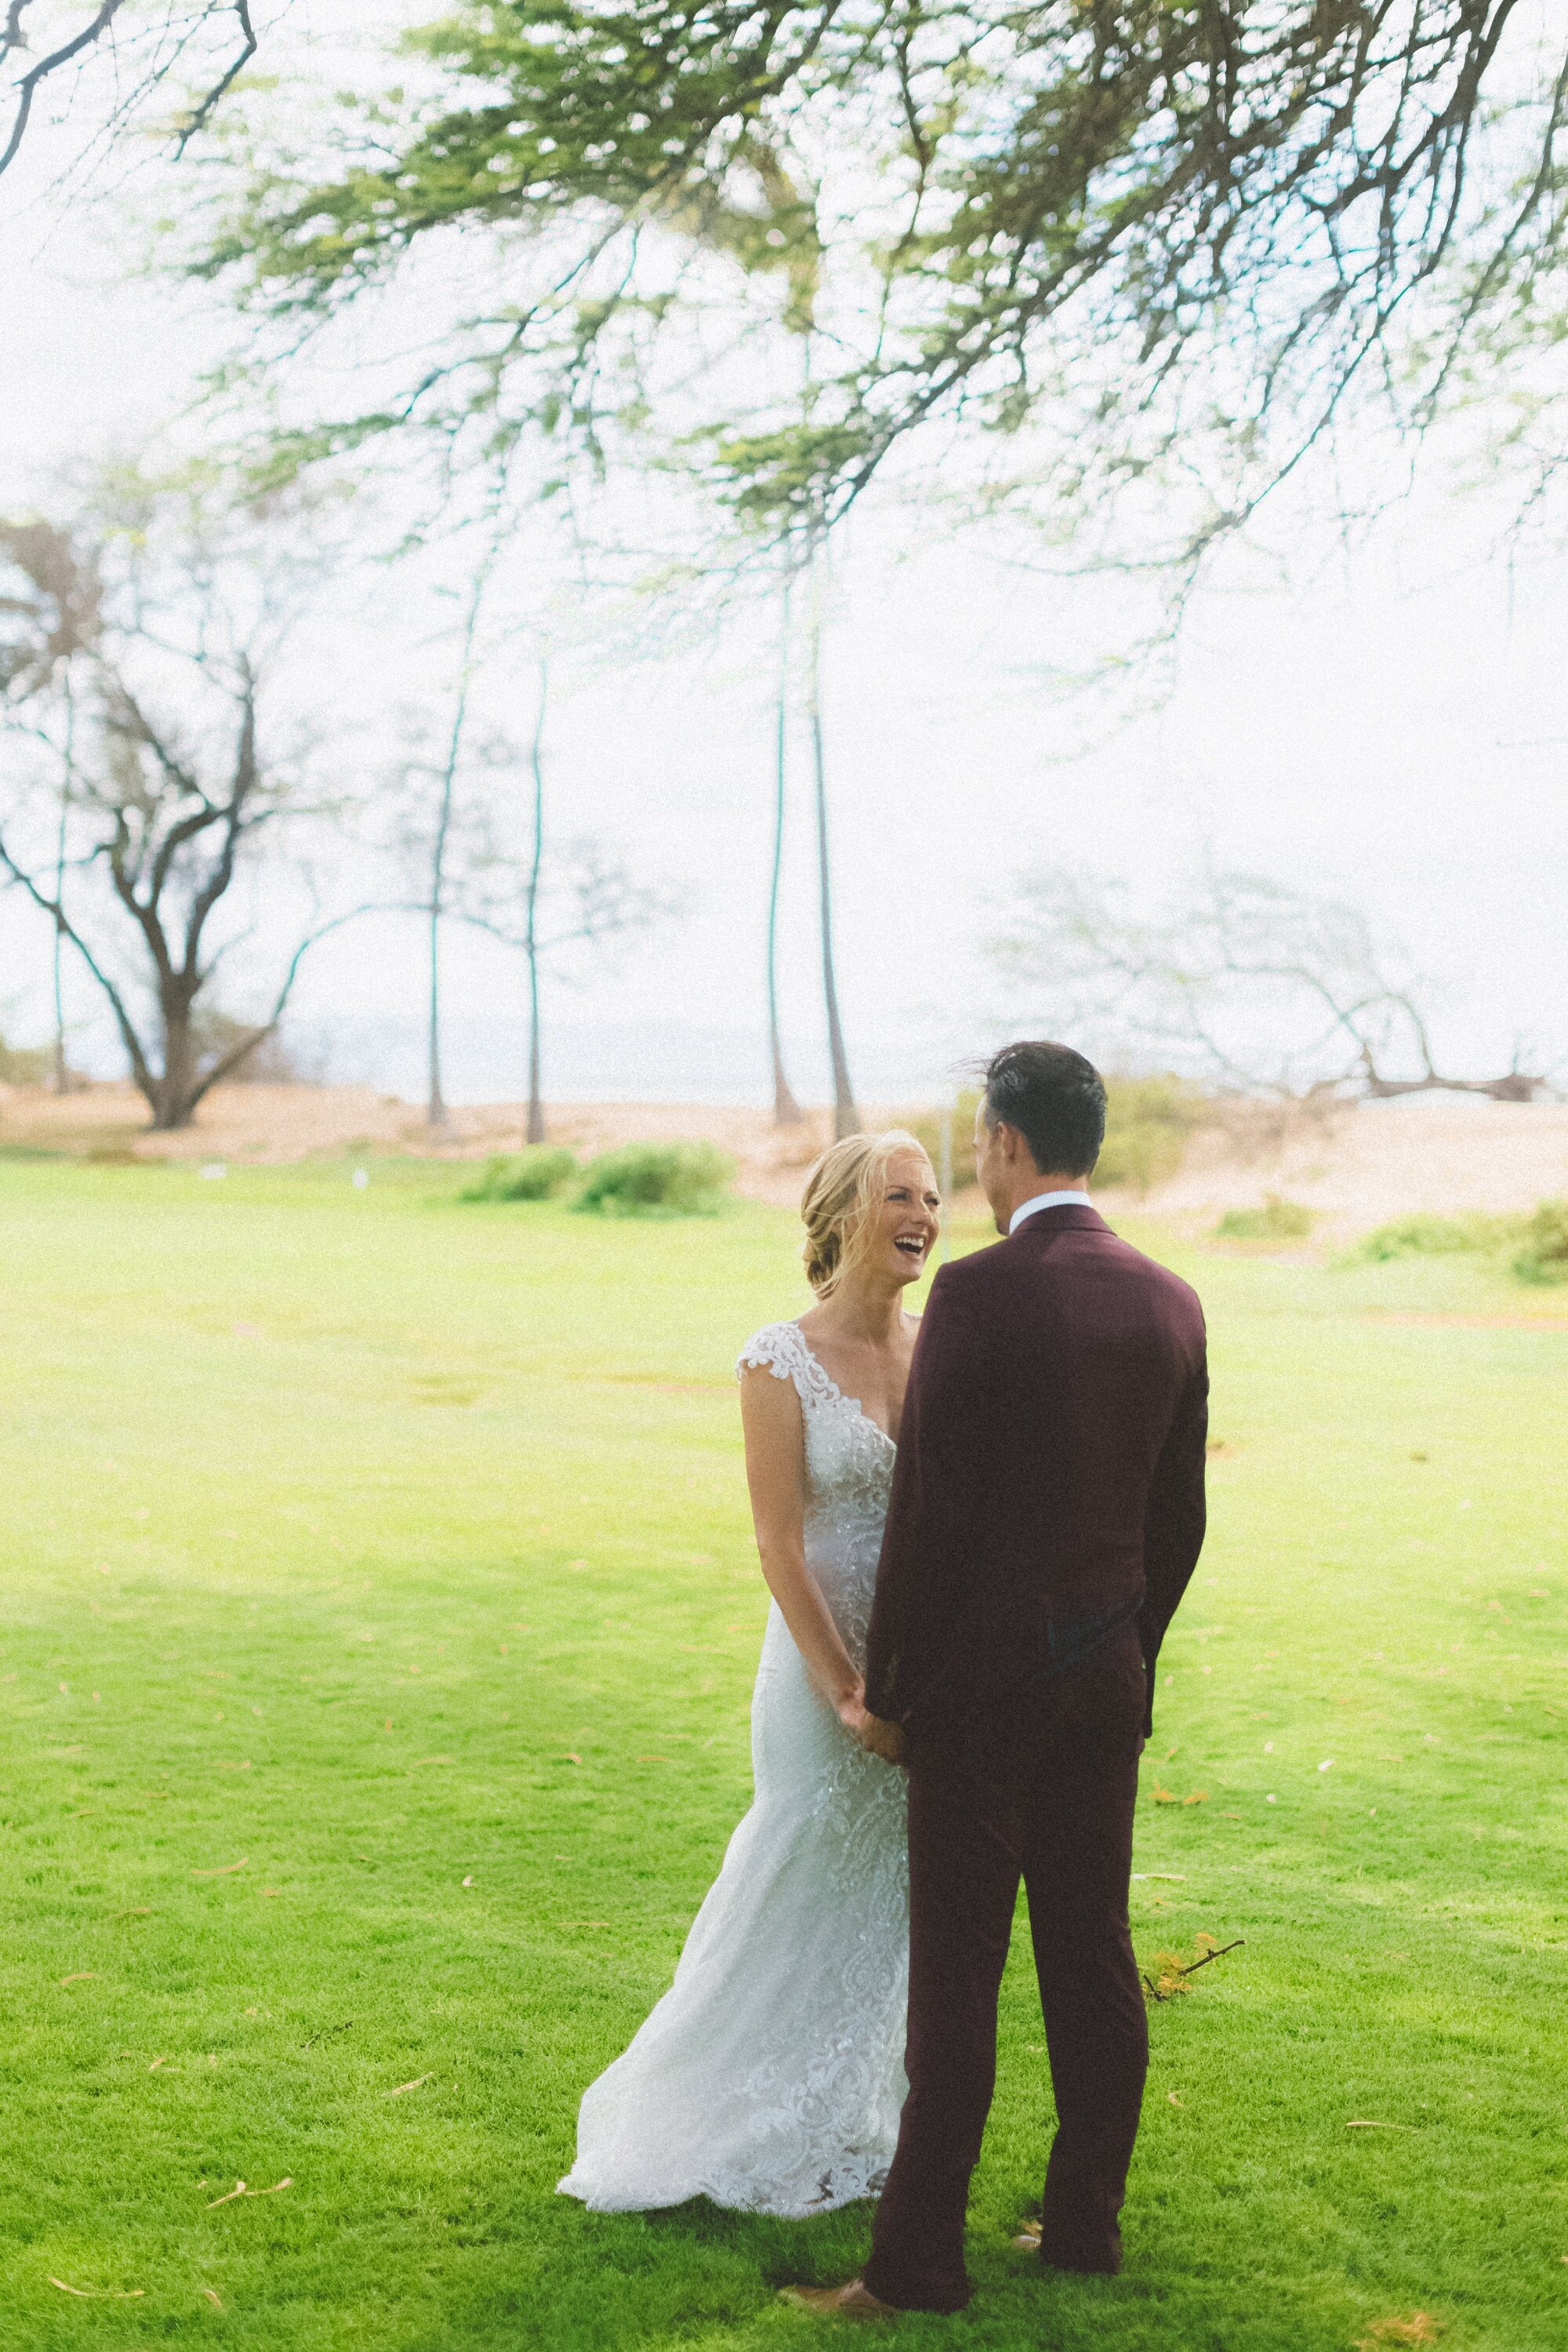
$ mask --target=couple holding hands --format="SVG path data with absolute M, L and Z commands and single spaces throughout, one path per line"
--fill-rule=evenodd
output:
M 860 2276 L 838 2287 L 786 2290 L 811 2310 L 859 2318 L 965 2306 L 964 2208 L 994 2083 L 997 1998 L 1021 1878 L 1027 1898 L 1058 2123 L 1045 2177 L 1037 2258 L 1052 2269 L 1110 2273 L 1121 2266 L 1120 2216 L 1147 2072 L 1147 2031 L 1127 1911 L 1139 1755 L 1149 1728 L 1156 1656 L 1204 1540 L 1207 1380 L 1203 1312 L 1191 1287 L 1115 1237 L 1085 1189 L 1104 1134 L 1105 1087 L 1090 1064 L 1064 1045 L 1024 1041 L 992 1057 L 976 1120 L 976 1171 L 1003 1240 L 941 1268 L 919 1321 L 900 1303 L 937 1241 L 940 1198 L 925 1152 L 902 1131 L 841 1140 L 812 1170 L 802 1205 L 813 1309 L 758 1331 L 739 1357 L 748 1475 L 762 1568 L 773 1596 L 752 1705 L 754 1795 L 688 1937 L 670 1990 L 582 2103 L 575 2164 L 560 2187 L 597 2210 L 652 2210 L 703 2195 L 729 2208 L 798 2218 L 875 2197 L 871 2252 Z

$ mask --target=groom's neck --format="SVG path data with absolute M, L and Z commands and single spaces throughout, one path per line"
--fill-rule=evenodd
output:
M 1087 1174 L 1058 1171 L 1041 1172 L 1026 1162 L 1013 1177 L 1006 1188 L 1004 1200 L 993 1202 L 998 1230 L 1005 1234 L 1012 1217 L 1026 1202 L 1045 1194 L 1060 1191 L 1087 1191 L 1089 1181 Z

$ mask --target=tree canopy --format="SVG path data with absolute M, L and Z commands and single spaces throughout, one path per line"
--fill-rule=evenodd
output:
M 1061 478 L 1082 492 L 1184 478 L 1173 554 L 1198 550 L 1282 476 L 1363 382 L 1418 423 L 1458 380 L 1468 350 L 1506 311 L 1548 331 L 1541 290 L 1563 262 L 1568 42 L 1514 0 L 465 0 L 402 41 L 403 83 L 342 102 L 316 150 L 284 167 L 268 140 L 254 148 L 247 191 L 196 262 L 292 337 L 393 284 L 416 253 L 479 241 L 495 264 L 493 288 L 389 398 L 295 440 L 292 462 L 411 422 L 479 435 L 492 452 L 534 428 L 591 443 L 643 415 L 654 346 L 711 304 L 715 284 L 779 289 L 768 323 L 814 336 L 811 397 L 782 366 L 742 394 L 712 348 L 682 347 L 687 425 L 717 488 L 745 516 L 770 527 L 842 513 L 900 446 L 956 422 L 991 436 L 1049 429 Z

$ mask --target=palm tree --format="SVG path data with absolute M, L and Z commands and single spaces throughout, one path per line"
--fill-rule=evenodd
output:
M 774 819 L 766 938 L 766 986 L 773 1093 L 773 1124 L 778 1128 L 800 1123 L 804 1115 L 790 1086 L 784 1065 L 777 993 L 777 929 L 784 835 L 791 638 L 790 581 L 786 572 L 781 598 L 780 663 L 776 712 Z
M 858 1132 L 861 1126 L 849 1071 L 836 987 L 824 730 L 821 702 L 822 601 L 821 585 L 822 556 L 814 545 L 809 560 L 810 593 L 807 632 L 806 711 L 812 749 L 817 848 L 820 949 L 834 1095 L 834 1120 L 836 1139 Z

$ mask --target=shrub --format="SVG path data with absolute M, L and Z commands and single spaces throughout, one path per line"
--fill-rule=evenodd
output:
M 46 1084 L 52 1073 L 54 1065 L 53 1050 L 47 1047 L 22 1048 L 11 1047 L 0 1035 L 0 1083 L 19 1087 L 37 1087 Z
M 550 1199 L 561 1192 L 579 1173 L 577 1157 L 567 1148 L 535 1144 L 516 1154 L 495 1155 L 487 1160 L 478 1177 L 460 1192 L 458 1198 L 466 1202 L 536 1202 Z
M 574 1205 L 579 1210 L 605 1213 L 691 1215 L 716 1213 L 735 1173 L 734 1162 L 710 1142 L 629 1144 L 598 1155 L 589 1165 L 584 1185 Z
M 1171 1074 L 1158 1073 L 1140 1077 L 1107 1077 L 1108 1112 L 1105 1142 L 1094 1174 L 1097 1185 L 1126 1185 L 1142 1195 L 1180 1168 L 1191 1133 L 1213 1116 L 1213 1106 L 1198 1087 Z
M 956 1192 L 975 1182 L 973 1127 L 980 1098 L 977 1089 L 966 1088 L 959 1092 L 952 1110 L 952 1188 Z M 904 1123 L 922 1146 L 940 1179 L 942 1169 L 942 1112 L 928 1112 L 910 1116 Z
M 1213 1116 L 1213 1106 L 1200 1089 L 1168 1073 L 1141 1077 L 1107 1076 L 1107 1121 L 1105 1139 L 1093 1179 L 1100 1186 L 1127 1185 L 1142 1194 L 1178 1169 L 1192 1131 Z M 952 1182 L 955 1192 L 974 1183 L 973 1122 L 981 1096 L 975 1088 L 960 1093 L 952 1110 Z M 940 1172 L 941 1114 L 927 1112 L 907 1122 Z
M 1521 1236 L 1521 1220 L 1480 1215 L 1446 1217 L 1430 1214 L 1415 1214 L 1385 1223 L 1363 1237 L 1348 1254 L 1349 1259 L 1385 1263 L 1408 1255 L 1448 1254 L 1495 1249 Z
M 227 1076 L 225 1085 L 242 1086 L 263 1085 L 321 1086 L 325 1080 L 326 1055 L 321 1050 L 306 1055 L 288 1042 L 276 1027 L 260 1039 Z M 192 1017 L 192 1043 L 200 1066 L 208 1067 L 254 1033 L 258 1025 L 235 1017 L 214 1004 L 197 1003 Z
M 1512 1260 L 1512 1269 L 1518 1279 L 1539 1284 L 1568 1281 L 1568 1200 L 1560 1199 L 1541 1202 L 1525 1226 L 1523 1245 Z
M 1304 1239 L 1310 1234 L 1314 1213 L 1305 1206 L 1269 1192 L 1259 1208 L 1230 1210 L 1222 1216 L 1215 1230 L 1217 1237 L 1233 1240 L 1281 1241 Z

